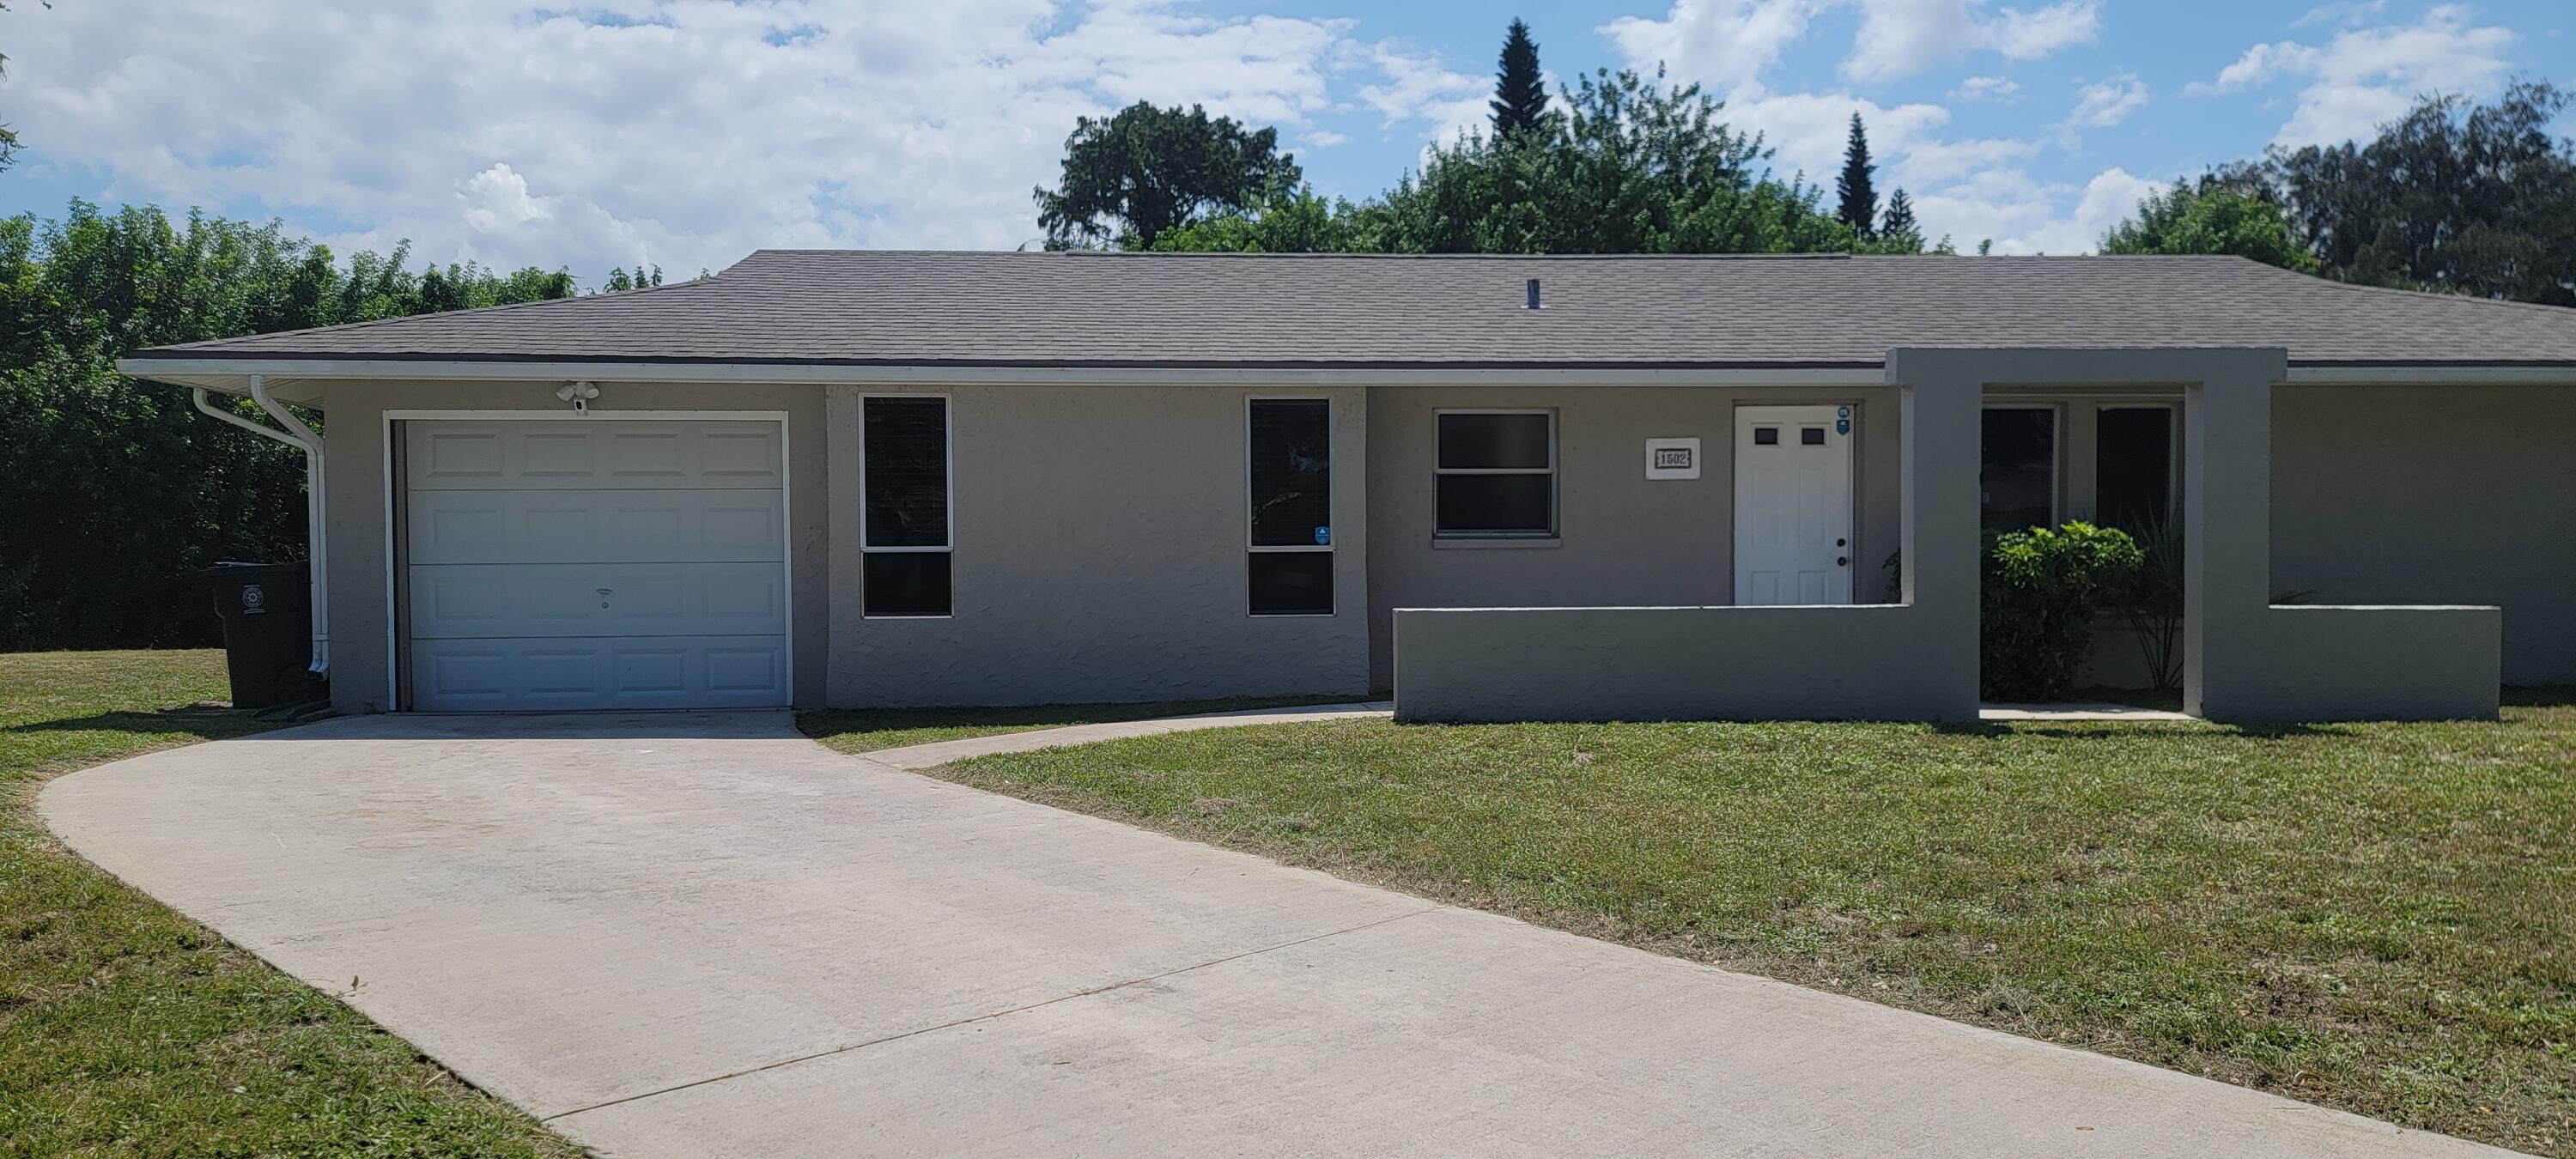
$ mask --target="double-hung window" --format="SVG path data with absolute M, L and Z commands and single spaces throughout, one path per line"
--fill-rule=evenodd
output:
M 1334 549 L 1331 530 L 1331 411 L 1327 399 L 1252 399 L 1247 408 L 1248 495 L 1248 610 L 1255 616 L 1334 614 Z
M 1980 468 L 1981 519 L 1985 531 L 2011 532 L 2057 524 L 2058 408 L 2053 405 L 1991 406 L 1983 409 Z
M 2176 409 L 2167 405 L 2131 406 L 2104 406 L 2096 413 L 2094 522 L 2142 536 L 2171 520 L 2176 473 L 2175 445 Z
M 1434 530 L 1435 536 L 1479 538 L 1547 538 L 1557 534 L 1556 436 L 1554 412 L 1540 411 L 1446 411 L 1436 414 Z
M 861 402 L 861 611 L 869 618 L 930 618 L 950 616 L 952 608 L 949 400 L 941 397 L 867 396 Z

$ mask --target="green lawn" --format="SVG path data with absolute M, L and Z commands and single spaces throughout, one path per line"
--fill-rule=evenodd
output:
M 2576 1156 L 2576 692 L 2522 695 L 2501 724 L 2326 726 L 2254 733 L 2203 725 L 2036 725 L 1960 730 L 1894 725 L 1402 726 L 1375 720 L 1172 734 L 966 761 L 937 775 L 1666 952 L 2267 1089 L 2376 1117 L 2544 1153 Z
M 798 726 L 809 736 L 841 753 L 850 754 L 951 740 L 1070 726 L 1255 709 L 1358 702 L 1367 697 L 1258 698 L 1099 704 L 1067 704 L 998 708 L 966 707 L 810 711 L 799 715 Z
M 110 652 L 0 655 L 0 1155 L 572 1156 L 579 1150 L 498 1100 L 474 1091 L 338 1001 L 282 974 L 69 853 L 39 827 L 32 806 L 41 782 L 64 771 L 151 749 L 259 730 L 246 714 L 188 708 L 226 695 L 220 652 Z

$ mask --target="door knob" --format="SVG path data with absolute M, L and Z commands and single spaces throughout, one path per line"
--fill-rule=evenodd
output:
M 1847 538 L 1837 538 L 1836 545 L 1838 548 L 1847 546 Z
M 1838 556 L 1836 562 L 1838 567 L 1844 566 L 1848 566 L 1849 562 L 1847 557 Z

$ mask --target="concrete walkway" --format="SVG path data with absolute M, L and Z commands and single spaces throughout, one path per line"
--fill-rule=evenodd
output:
M 458 1072 L 610 1155 L 2121 1155 L 2397 1156 L 2496 1153 L 2279 1098 L 1534 927 L 897 771 L 922 753 L 843 758 L 799 737 L 785 713 L 644 716 L 360 718 L 148 755 L 60 778 L 41 798 L 46 822 L 82 854 L 305 980 L 334 992 Z M 1021 748 L 1048 738 L 1020 733 L 975 745 Z

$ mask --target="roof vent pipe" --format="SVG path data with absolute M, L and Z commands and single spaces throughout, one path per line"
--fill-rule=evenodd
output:
M 1539 278 L 1529 278 L 1526 284 L 1526 308 L 1530 310 L 1537 310 L 1542 309 L 1541 283 Z

